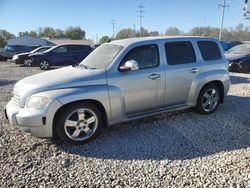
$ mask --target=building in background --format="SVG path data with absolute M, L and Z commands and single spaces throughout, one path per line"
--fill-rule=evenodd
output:
M 93 45 L 93 42 L 90 40 L 85 39 L 81 40 L 73 40 L 64 38 L 62 39 L 47 39 L 49 42 L 55 45 L 68 44 L 74 44 L 85 45 L 89 45 L 89 46 Z
M 14 38 L 7 40 L 7 45 L 17 45 L 34 46 L 51 46 L 65 44 L 72 44 L 89 45 L 93 45 L 93 42 L 90 40 L 82 39 L 84 40 L 73 40 L 64 38 L 62 39 L 47 39 L 25 35 L 26 36 L 22 36 Z
M 53 46 L 56 45 L 52 43 L 45 39 L 40 38 L 38 37 L 34 37 L 25 35 L 23 36 L 17 37 L 7 40 L 7 45 L 17 45 L 34 46 Z

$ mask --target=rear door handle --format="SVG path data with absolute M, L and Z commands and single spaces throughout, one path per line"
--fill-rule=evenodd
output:
M 191 70 L 190 68 L 190 73 L 195 73 L 199 72 L 199 69 L 197 68 L 192 68 Z
M 154 80 L 158 78 L 160 78 L 160 74 L 158 74 L 154 73 L 150 75 L 149 78 L 150 79 Z

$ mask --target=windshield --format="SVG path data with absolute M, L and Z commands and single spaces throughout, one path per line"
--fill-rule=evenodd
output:
M 122 46 L 111 44 L 104 44 L 97 48 L 82 61 L 79 65 L 90 69 L 103 69 L 107 67 L 114 59 L 123 48 Z
M 232 48 L 225 53 L 229 54 L 250 54 L 250 45 L 238 45 L 240 46 L 236 46 Z
M 51 51 L 57 48 L 59 46 L 53 46 L 48 49 L 43 52 L 45 53 Z
M 49 49 L 51 47 L 40 47 L 38 48 L 37 48 L 31 51 L 30 53 L 43 52 Z

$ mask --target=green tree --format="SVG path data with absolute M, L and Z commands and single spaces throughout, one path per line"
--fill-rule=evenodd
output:
M 19 31 L 18 36 L 24 36 L 29 34 L 29 32 L 27 31 L 23 31 L 25 32 L 20 32 Z
M 15 35 L 11 34 L 11 33 L 5 30 L 0 30 L 0 46 L 1 48 L 5 46 L 7 44 L 7 40 L 15 37 Z
M 159 36 L 160 35 L 158 31 L 152 31 L 147 34 L 150 36 Z
M 128 38 L 135 37 L 135 31 L 133 29 L 129 28 L 125 28 L 125 29 L 120 30 L 117 34 L 115 38 L 118 39 L 123 39 Z
M 29 34 L 29 36 L 37 37 L 38 36 L 36 32 L 34 31 L 30 31 Z
M 56 36 L 56 32 L 54 28 L 50 27 L 45 27 L 41 29 L 39 33 L 39 36 L 45 38 L 55 38 Z
M 171 27 L 167 28 L 167 29 L 165 33 L 166 36 L 178 36 L 183 35 L 183 32 L 181 30 L 176 27 Z
M 142 27 L 141 30 L 141 31 L 140 30 L 136 31 L 136 32 L 135 36 L 138 37 L 140 37 L 140 32 L 141 32 L 141 37 L 145 37 L 149 36 L 149 34 L 148 30 Z
M 80 27 L 76 26 L 78 27 L 74 27 L 70 26 L 72 27 L 68 27 L 65 32 L 66 37 L 72 39 L 85 39 L 85 34 L 86 34 L 84 30 L 83 31 Z
M 55 29 L 55 34 L 56 32 L 55 37 L 56 38 L 65 38 L 65 36 L 64 31 L 59 29 Z
M 25 31 L 23 32 L 19 32 L 18 35 L 20 36 L 24 36 L 26 35 L 36 37 L 39 35 L 34 31 L 29 31 L 31 32 Z
M 99 40 L 99 44 L 101 44 L 106 43 L 110 41 L 110 37 L 108 36 L 104 36 L 100 38 L 102 39 Z
M 190 30 L 189 35 L 195 36 L 199 36 L 212 37 L 217 38 L 219 35 L 219 28 L 212 27 L 208 26 L 209 27 L 195 27 Z

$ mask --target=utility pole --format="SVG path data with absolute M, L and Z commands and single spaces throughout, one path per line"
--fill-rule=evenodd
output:
M 219 4 L 218 6 L 220 7 L 218 8 L 222 7 L 222 10 L 221 23 L 219 36 L 219 40 L 221 40 L 222 36 L 222 33 L 224 21 L 225 8 L 230 6 L 228 5 L 226 5 L 226 0 L 223 0 L 223 4 Z
M 116 23 L 114 17 L 113 18 L 111 21 L 112 29 L 113 30 L 112 39 L 114 38 L 115 33 L 115 29 Z
M 143 14 L 147 11 L 145 11 L 145 6 L 142 5 L 142 3 L 138 6 L 136 6 L 140 9 L 137 11 L 139 13 L 138 17 L 140 18 L 140 37 L 142 37 L 142 20 L 144 16 Z

